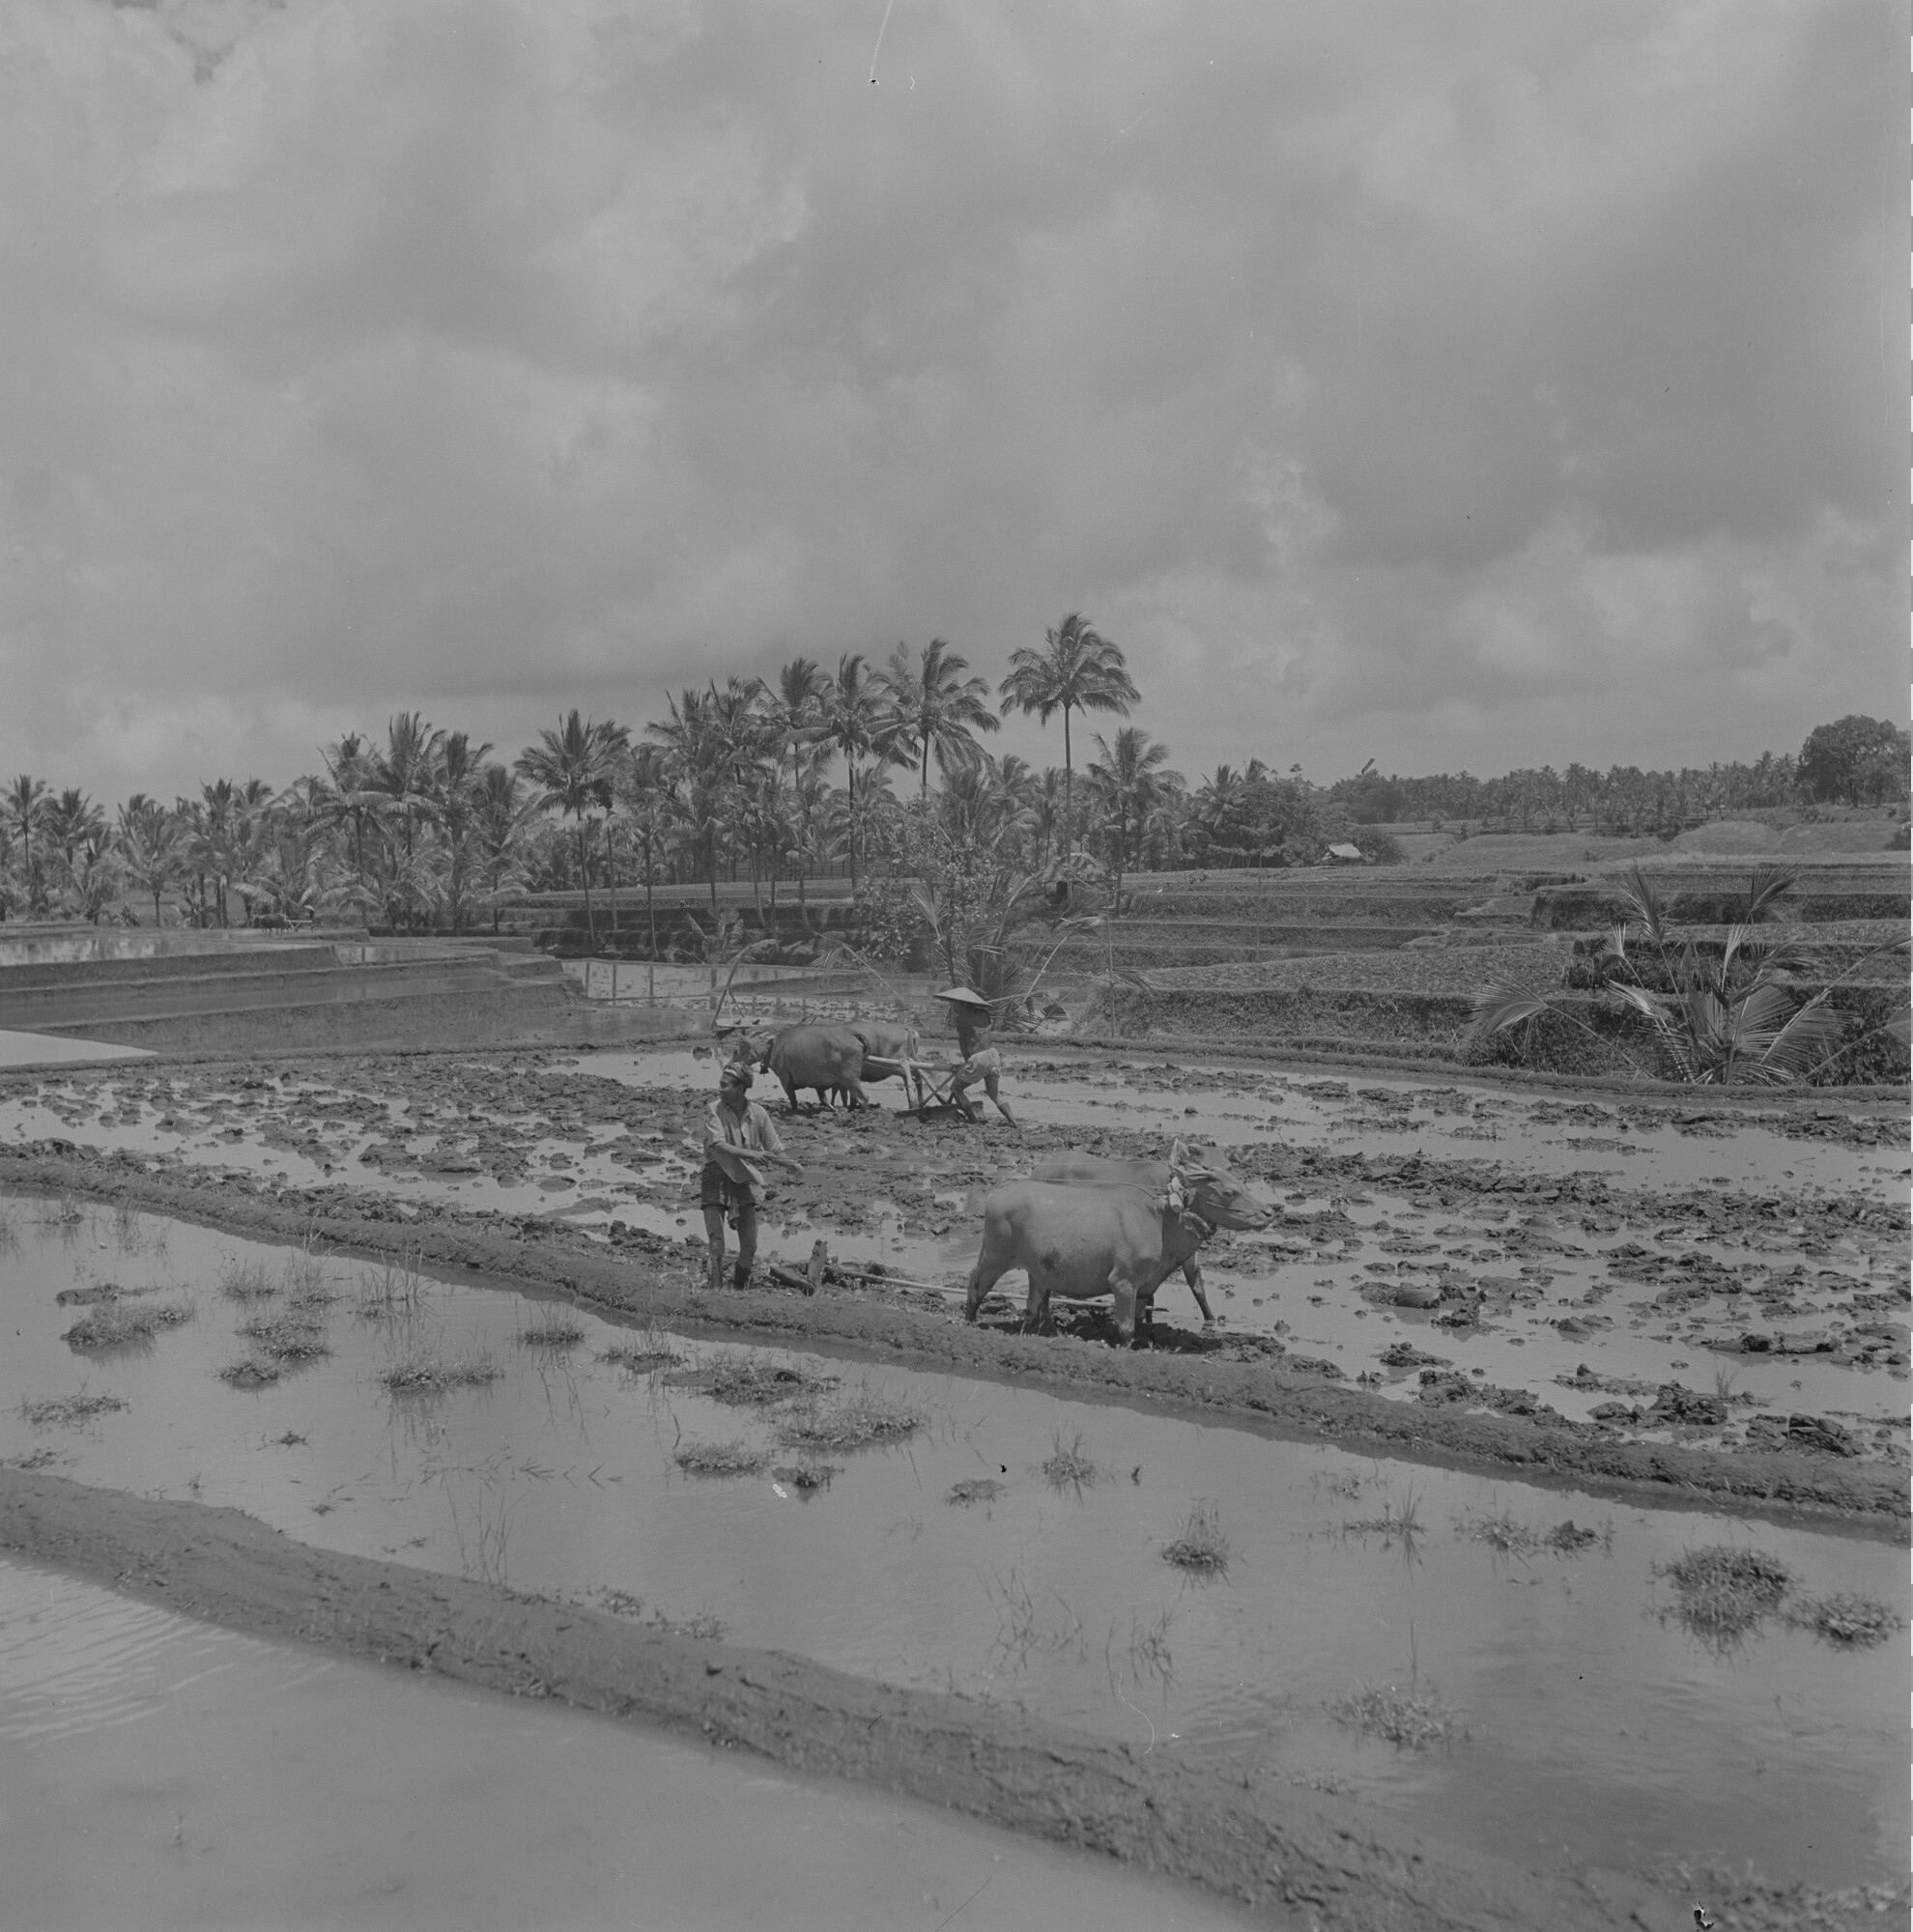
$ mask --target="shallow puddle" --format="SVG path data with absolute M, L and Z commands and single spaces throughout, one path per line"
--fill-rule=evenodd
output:
M 804 1778 L 751 1756 L 705 1750 L 632 1725 L 232 1634 L 52 1574 L 0 1562 L 0 1846 L 9 1923 L 37 1928 L 441 1926 L 762 1926 L 930 1930 L 960 1908 L 964 1926 L 1092 1932 L 1114 1923 L 1207 1929 L 1249 1922 L 1219 1903 L 1178 1888 L 871 1790 Z
M 660 1338 L 503 1293 L 257 1246 L 179 1223 L 97 1211 L 52 1226 L 58 1206 L 16 1200 L 0 1287 L 17 1336 L 0 1363 L 0 1450 L 94 1483 L 237 1506 L 309 1543 L 476 1576 L 804 1654 L 867 1676 L 1015 1701 L 1042 1715 L 1160 1748 L 1225 1759 L 1248 1778 L 1346 1786 L 1429 1829 L 1530 1862 L 1571 1857 L 1650 1869 L 1675 1858 L 1755 1863 L 1777 1878 L 1836 1885 L 1899 1869 L 1899 1646 L 1842 1652 L 1773 1616 L 1727 1648 L 1692 1634 L 1655 1571 L 1690 1545 L 1750 1543 L 1789 1567 L 1800 1598 L 1845 1590 L 1900 1603 L 1904 1553 L 1876 1543 L 1682 1512 L 1638 1512 L 1571 1490 L 1499 1483 L 962 1378 Z M 756 1360 L 814 1384 L 820 1405 L 865 1389 L 919 1411 L 922 1426 L 892 1449 L 814 1452 L 788 1439 L 803 1406 L 726 1407 L 684 1378 L 726 1359 Z M 60 1338 L 94 1303 L 55 1299 L 112 1281 L 128 1308 L 151 1300 L 193 1310 L 139 1349 L 85 1358 Z M 252 1391 L 227 1385 L 217 1372 L 254 1352 L 238 1326 L 281 1318 L 300 1295 L 329 1352 Z M 1442 1727 L 1427 1749 L 1398 1748 L 1347 1728 L 1332 1707 L 1400 1707 Z M 1205 1581 L 1164 1555 L 1204 1501 L 1213 1505 L 1229 1560 Z M 391 1395 L 382 1378 L 424 1361 L 488 1365 L 496 1377 L 437 1395 Z M 732 1479 L 687 1474 L 683 1462 L 735 1444 L 756 1471 Z M 675 1350 L 684 1359 L 636 1374 L 599 1358 L 615 1347 Z M 1043 1465 L 1072 1446 L 1096 1466 L 1093 1479 L 1053 1481 Z M 84 1417 L 22 1406 L 72 1399 L 124 1404 Z M 542 1347 L 524 1339 L 557 1312 L 577 1333 Z M 312 1299 L 316 1273 L 338 1298 Z

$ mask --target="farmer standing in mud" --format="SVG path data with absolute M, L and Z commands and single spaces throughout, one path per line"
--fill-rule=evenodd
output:
M 951 1103 L 962 1110 L 972 1122 L 982 1122 L 983 1107 L 970 1101 L 967 1089 L 981 1082 L 996 1109 L 1012 1126 L 1018 1124 L 1000 1095 L 1001 1056 L 990 1042 L 992 1010 L 989 1003 L 968 987 L 955 987 L 934 996 L 948 1005 L 953 1015 L 962 1061 L 954 1072 L 951 1086 Z
M 719 1094 L 706 1112 L 700 1199 L 708 1235 L 708 1286 L 715 1292 L 723 1287 L 726 1220 L 737 1230 L 738 1251 L 731 1286 L 740 1291 L 748 1286 L 756 1255 L 763 1175 L 754 1162 L 764 1159 L 799 1176 L 802 1166 L 786 1152 L 766 1109 L 748 1098 L 754 1076 L 748 1063 L 730 1062 L 720 1072 Z

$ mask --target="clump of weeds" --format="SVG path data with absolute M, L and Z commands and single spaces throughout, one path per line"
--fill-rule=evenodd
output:
M 107 1394 L 90 1394 L 83 1388 L 71 1396 L 43 1399 L 22 1399 L 21 1413 L 31 1426 L 81 1427 L 102 1414 L 126 1409 L 129 1405 L 125 1399 Z
M 1419 1498 L 1411 1486 L 1399 1495 L 1385 1500 L 1381 1516 L 1375 1518 L 1345 1521 L 1342 1526 L 1344 1534 L 1360 1536 L 1377 1535 L 1386 1540 L 1398 1540 L 1412 1547 L 1424 1532 L 1424 1526 L 1419 1515 Z
M 41 1232 L 75 1232 L 86 1220 L 86 1212 L 70 1192 L 64 1192 L 55 1199 L 42 1202 L 36 1211 L 35 1226 Z
M 642 1611 L 642 1600 L 635 1594 L 614 1586 L 598 1586 L 587 1594 L 602 1609 L 611 1614 L 634 1620 L 641 1620 Z
M 836 1474 L 842 1472 L 840 1465 L 823 1463 L 810 1463 L 774 1467 L 771 1471 L 772 1478 L 803 1493 L 814 1493 L 828 1488 Z
M 1446 1743 L 1456 1736 L 1467 1736 L 1432 1684 L 1424 1688 L 1413 1679 L 1410 1687 L 1358 1685 L 1354 1691 L 1328 1702 L 1328 1710 L 1336 1722 L 1359 1735 L 1383 1737 L 1398 1749 L 1422 1749 L 1435 1743 Z
M 281 1288 L 290 1304 L 299 1307 L 327 1307 L 339 1298 L 340 1292 L 309 1236 L 286 1261 L 281 1270 Z
M 836 1384 L 837 1378 L 810 1372 L 791 1364 L 725 1351 L 693 1378 L 693 1384 L 718 1402 L 740 1406 L 766 1406 L 800 1397 L 812 1398 Z
M 417 1314 L 425 1299 L 426 1282 L 411 1259 L 402 1257 L 399 1261 L 360 1271 L 355 1313 L 360 1319 L 370 1321 L 395 1321 Z
M 218 1275 L 218 1286 L 221 1293 L 231 1299 L 244 1303 L 273 1297 L 281 1292 L 283 1284 L 261 1260 L 227 1255 L 220 1260 Z
M 596 1358 L 599 1362 L 616 1367 L 632 1375 L 650 1374 L 676 1364 L 681 1358 L 668 1334 L 653 1322 L 629 1341 L 621 1341 L 599 1352 Z
M 500 1378 L 505 1372 L 488 1350 L 482 1349 L 453 1357 L 421 1348 L 398 1358 L 377 1377 L 382 1386 L 394 1395 L 440 1394 L 458 1387 L 484 1386 Z
M 846 1397 L 831 1406 L 809 1405 L 783 1418 L 778 1425 L 778 1439 L 786 1447 L 840 1453 L 904 1440 L 922 1429 L 928 1420 L 926 1411 L 918 1405 L 861 1384 Z
M 1060 1428 L 1052 1435 L 1052 1452 L 1041 1467 L 1046 1483 L 1058 1491 L 1069 1488 L 1078 1492 L 1095 1484 L 1101 1472 L 1084 1446 L 1084 1438 L 1080 1429 L 1074 1433 L 1071 1441 L 1065 1444 Z
M 1175 1539 L 1163 1547 L 1162 1555 L 1169 1563 L 1195 1574 L 1213 1577 L 1226 1575 L 1233 1553 L 1231 1542 L 1220 1523 L 1219 1515 L 1213 1503 L 1204 1500 L 1196 1502 Z
M 257 1316 L 241 1324 L 236 1332 L 253 1345 L 260 1354 L 279 1362 L 296 1362 L 319 1358 L 332 1352 L 322 1328 L 316 1321 L 300 1319 L 297 1313 L 290 1312 Z
M 574 1349 L 584 1342 L 586 1330 L 582 1322 L 573 1315 L 553 1313 L 519 1327 L 516 1338 L 520 1346 L 557 1352 Z
M 757 1474 L 769 1462 L 768 1453 L 742 1442 L 715 1443 L 695 1441 L 682 1441 L 674 1451 L 674 1463 L 688 1473 L 700 1476 L 726 1477 Z
M 1484 1543 L 1502 1555 L 1520 1558 L 1545 1548 L 1563 1555 L 1577 1555 L 1598 1544 L 1612 1549 L 1613 1531 L 1611 1523 L 1600 1530 L 1580 1527 L 1570 1519 L 1544 1530 L 1523 1522 L 1506 1506 L 1493 1513 L 1467 1512 L 1455 1520 L 1456 1534 L 1464 1539 Z
M 116 1298 L 99 1302 L 66 1331 L 64 1338 L 71 1348 L 83 1351 L 100 1350 L 147 1344 L 160 1328 L 177 1325 L 193 1318 L 194 1310 L 190 1304 L 142 1302 L 128 1307 Z
M 1840 1592 L 1807 1600 L 1788 1606 L 1785 1620 L 1794 1627 L 1811 1629 L 1831 1644 L 1842 1648 L 1869 1648 L 1885 1641 L 1902 1628 L 1904 1621 L 1891 1605 L 1878 1599 L 1859 1593 Z
M 295 1446 L 307 1444 L 308 1439 L 305 1435 L 288 1428 L 280 1436 L 272 1439 L 279 1446 Z
M 257 1389 L 276 1383 L 281 1378 L 281 1369 L 277 1362 L 266 1356 L 252 1356 L 230 1362 L 216 1372 L 220 1379 L 238 1389 Z
M 1005 1492 L 1005 1485 L 995 1479 L 987 1478 L 970 1478 L 956 1482 L 945 1498 L 952 1505 L 967 1506 L 991 1503 Z
M 1679 1601 L 1674 1614 L 1691 1632 L 1719 1646 L 1730 1646 L 1755 1630 L 1777 1606 L 1794 1579 L 1783 1561 L 1761 1551 L 1727 1544 L 1684 1549 L 1678 1557 L 1654 1572 L 1671 1581 Z

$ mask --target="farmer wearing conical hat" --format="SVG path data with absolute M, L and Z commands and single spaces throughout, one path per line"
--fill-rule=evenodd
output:
M 962 1062 L 953 1072 L 950 1100 L 973 1122 L 983 1121 L 982 1107 L 968 1099 L 968 1088 L 981 1083 L 995 1108 L 1013 1126 L 1017 1124 L 1000 1094 L 1001 1058 L 990 1039 L 992 1011 L 989 1002 L 968 987 L 957 986 L 934 996 L 948 1006 L 954 1019 Z
M 754 1075 L 748 1062 L 732 1061 L 721 1069 L 718 1098 L 709 1105 L 705 1120 L 700 1199 L 708 1236 L 708 1284 L 713 1291 L 723 1288 L 726 1220 L 738 1231 L 738 1252 L 731 1286 L 740 1291 L 748 1286 L 755 1260 L 763 1176 L 758 1162 L 768 1162 L 801 1175 L 801 1165 L 787 1153 L 766 1109 L 748 1097 Z

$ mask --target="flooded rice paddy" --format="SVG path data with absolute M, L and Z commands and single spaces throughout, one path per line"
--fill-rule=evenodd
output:
M 0 1847 L 9 1922 L 52 1932 L 68 1926 L 218 1927 L 759 1925 L 803 1929 L 932 1927 L 960 1908 L 965 1926 L 1089 1932 L 1115 1922 L 1209 1929 L 1245 1922 L 1215 1900 L 1075 1854 L 976 1825 L 936 1807 L 801 1776 L 570 1710 L 486 1693 L 220 1631 L 52 1574 L 0 1562 Z
M 1439 1835 L 1533 1863 L 1754 1862 L 1776 1879 L 1837 1886 L 1897 1872 L 1901 1852 L 1899 1643 L 1846 1646 L 1820 1635 L 1790 1609 L 1842 1592 L 1899 1603 L 1905 1557 L 1888 1546 L 1769 1523 L 1609 1504 L 1582 1492 L 1473 1478 L 987 1383 L 774 1350 L 719 1349 L 471 1286 L 239 1240 L 180 1222 L 14 1196 L 0 1262 L 0 1295 L 18 1334 L 0 1364 L 0 1457 L 100 1485 L 240 1508 L 305 1542 L 576 1599 L 619 1614 L 799 1653 L 866 1676 L 1016 1704 L 1043 1718 L 1227 1766 L 1247 1779 L 1350 1791 Z M 1756 1548 L 1791 1577 L 1786 1596 L 1733 1630 L 1687 1619 L 1665 1569 L 1686 1549 L 1721 1543 Z M 107 1311 L 169 1311 L 115 1347 L 73 1346 L 68 1333 Z M 1213 1527 L 1205 1569 L 1170 1560 L 1205 1520 Z
M 1879 1110 L 1730 1111 L 1697 1103 L 1552 1096 L 1469 1084 L 1304 1074 L 1252 1067 L 1086 1060 L 1017 1066 L 1010 1093 L 1027 1131 L 912 1120 L 893 1112 L 798 1118 L 786 1137 L 808 1171 L 801 1184 L 773 1183 L 764 1257 L 801 1266 L 820 1236 L 841 1263 L 883 1268 L 956 1301 L 975 1254 L 981 1195 L 1052 1148 L 1088 1145 L 1120 1153 L 1163 1152 L 1178 1135 L 1220 1148 L 1281 1218 L 1265 1234 L 1216 1235 L 1202 1256 L 1218 1335 L 1275 1337 L 1294 1354 L 1400 1399 L 1469 1403 L 1470 1379 L 1491 1397 L 1667 1439 L 1657 1394 L 1670 1383 L 1718 1404 L 1726 1424 L 1704 1439 L 1734 1443 L 1766 1412 L 1834 1417 L 1864 1456 L 1906 1456 L 1907 1160 L 1904 1122 Z M 700 1232 L 694 1201 L 700 1110 L 714 1070 L 707 1049 L 482 1060 L 366 1059 L 251 1074 L 118 1068 L 20 1081 L 0 1103 L 0 1146 L 66 1141 L 253 1183 L 557 1220 L 602 1239 L 617 1223 L 678 1241 Z M 1157 1296 L 1158 1318 L 1186 1330 L 1200 1319 L 1186 1289 L 1174 1277 Z

